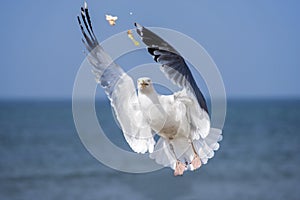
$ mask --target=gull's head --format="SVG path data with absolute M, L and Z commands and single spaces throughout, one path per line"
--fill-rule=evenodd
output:
M 145 91 L 152 90 L 152 82 L 150 78 L 146 77 L 141 77 L 143 78 L 139 78 L 137 81 L 137 83 L 139 91 Z

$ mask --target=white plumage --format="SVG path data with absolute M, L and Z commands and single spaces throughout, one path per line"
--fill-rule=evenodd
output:
M 148 47 L 148 51 L 154 58 L 154 60 L 162 64 L 161 69 L 171 81 L 183 89 L 171 95 L 159 95 L 154 88 L 151 79 L 146 77 L 141 78 L 137 80 L 138 93 L 131 77 L 123 71 L 121 67 L 114 63 L 99 44 L 94 34 L 86 4 L 82 9 L 81 16 L 88 34 L 87 35 L 78 16 L 78 20 L 85 39 L 84 42 L 89 53 L 88 58 L 94 69 L 93 69 L 100 84 L 104 88 L 113 108 L 126 140 L 132 150 L 138 153 L 150 152 L 150 158 L 154 159 L 159 164 L 174 169 L 174 175 L 182 175 L 185 170 L 195 170 L 214 156 L 214 151 L 218 150 L 219 146 L 218 142 L 222 139 L 222 130 L 210 127 L 210 120 L 205 100 L 184 60 L 174 48 L 158 36 L 149 30 L 137 24 L 136 25 L 138 34 L 141 36 L 142 40 Z M 160 136 L 157 142 L 153 139 L 156 133 Z

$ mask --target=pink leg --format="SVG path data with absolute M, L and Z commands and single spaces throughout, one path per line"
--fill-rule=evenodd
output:
M 191 163 L 190 163 L 192 166 L 194 171 L 195 170 L 197 169 L 200 168 L 201 164 L 202 164 L 200 159 L 197 153 L 193 144 L 194 143 L 191 143 L 194 153 L 194 157 Z
M 193 165 L 193 170 L 195 170 L 199 168 L 200 168 L 201 164 L 201 161 L 198 155 L 196 154 L 195 153 L 194 158 L 191 163 L 192 167 Z
M 179 161 L 178 162 L 177 160 L 176 165 L 174 172 L 174 176 L 183 175 L 184 172 L 186 168 L 186 165 Z

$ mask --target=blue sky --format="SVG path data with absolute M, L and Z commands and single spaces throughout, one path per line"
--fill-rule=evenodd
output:
M 195 39 L 207 50 L 217 65 L 222 75 L 228 97 L 232 98 L 289 97 L 300 97 L 300 61 L 299 57 L 300 47 L 299 1 L 201 1 L 197 0 L 175 1 L 162 1 L 154 0 L 150 1 L 124 0 L 114 1 L 94 0 L 88 2 L 96 34 L 99 40 L 103 40 L 112 35 L 133 27 L 133 22 L 137 21 L 145 26 L 165 27 L 179 31 Z M 80 31 L 76 19 L 83 1 L 79 0 L 67 1 L 39 1 L 27 0 L 25 1 L 6 1 L 1 3 L 3 8 L 0 14 L 1 26 L 0 38 L 1 42 L 0 93 L 0 99 L 7 98 L 71 98 L 73 83 L 78 69 L 84 57 Z M 116 26 L 110 27 L 104 19 L 106 12 L 119 16 Z

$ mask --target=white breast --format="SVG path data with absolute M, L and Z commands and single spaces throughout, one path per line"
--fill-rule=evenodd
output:
M 174 102 L 174 95 L 164 96 L 159 96 L 155 93 L 150 93 L 139 93 L 139 100 L 141 108 L 145 118 L 148 122 L 151 128 L 157 133 L 164 138 L 172 140 L 179 135 L 186 135 L 189 128 L 182 124 L 189 124 L 186 121 L 185 110 L 179 109 L 177 102 Z

